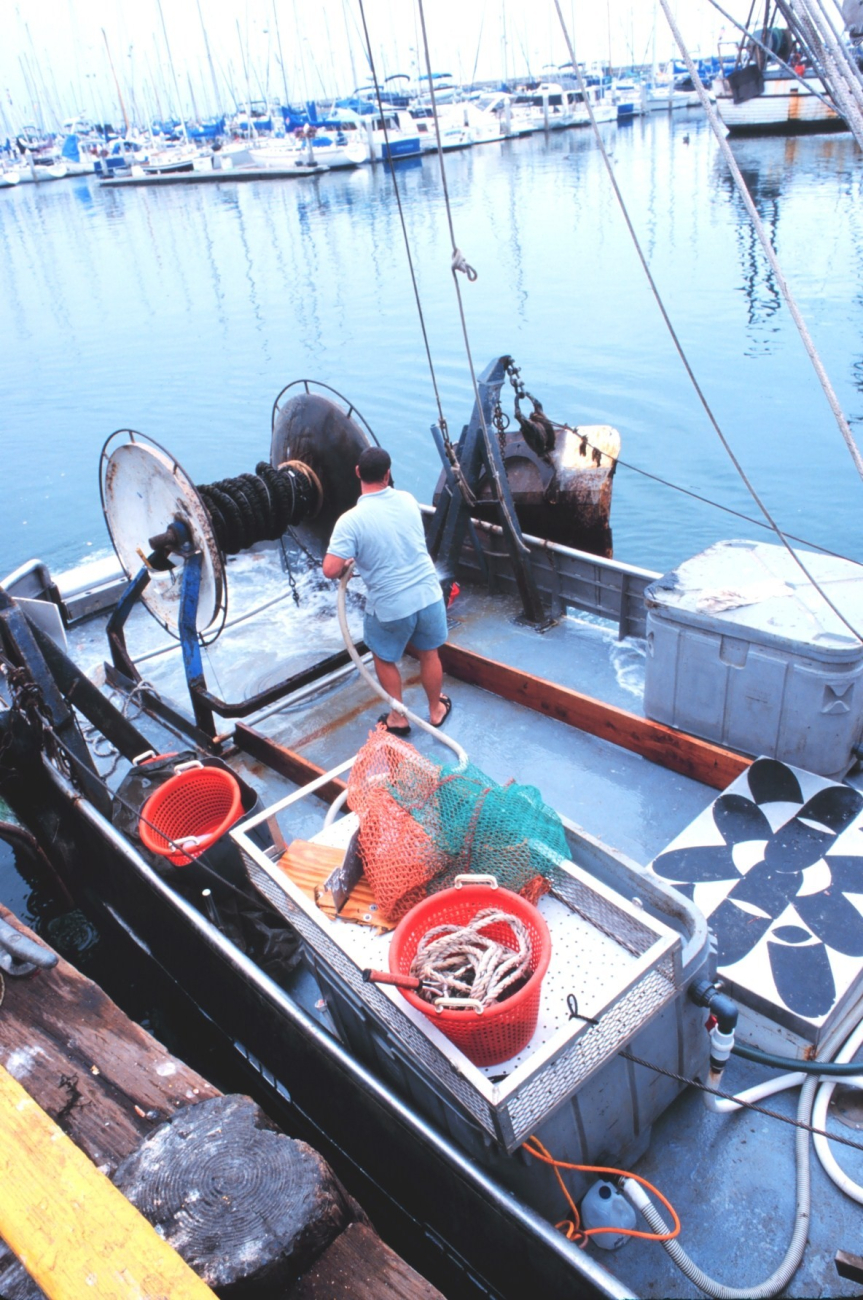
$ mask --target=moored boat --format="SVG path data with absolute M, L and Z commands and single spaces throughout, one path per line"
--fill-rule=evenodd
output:
M 432 782 L 431 791 L 452 790 L 468 748 L 474 796 L 452 865 L 476 870 L 482 843 L 507 881 L 514 847 L 525 840 L 481 823 L 482 810 L 506 798 L 558 806 L 529 837 L 550 887 L 538 903 L 550 933 L 552 957 L 535 1034 L 516 1059 L 478 1066 L 397 992 L 363 980 L 363 970 L 384 963 L 389 939 L 368 893 L 338 903 L 358 885 L 348 852 L 364 814 L 322 820 L 313 799 L 337 800 L 380 704 L 350 666 L 335 621 L 289 614 L 277 538 L 287 522 L 318 547 L 356 491 L 350 465 L 374 436 L 349 402 L 304 380 L 281 393 L 274 408 L 269 468 L 198 490 L 171 453 L 126 430 L 107 441 L 99 481 L 125 587 L 120 602 L 102 570 L 91 590 L 25 565 L 0 594 L 0 634 L 13 696 L 3 713 L 3 794 L 40 837 L 67 884 L 104 925 L 150 955 L 213 1020 L 277 1105 L 304 1117 L 345 1175 L 375 1186 L 378 1205 L 410 1237 L 434 1241 L 452 1293 L 662 1295 L 693 1293 L 655 1244 L 600 1256 L 601 1231 L 637 1232 L 635 1175 L 669 1196 L 708 1268 L 748 1276 L 777 1245 L 754 1252 L 744 1191 L 755 1184 L 778 1217 L 793 1220 L 791 1141 L 758 1111 L 746 1115 L 747 1158 L 742 1168 L 733 1122 L 693 1088 L 719 1084 L 737 1010 L 714 986 L 717 960 L 741 1005 L 739 1037 L 798 1059 L 832 1049 L 863 995 L 863 965 L 847 960 L 817 1004 L 801 1003 L 794 961 L 811 964 L 818 943 L 846 955 L 858 940 L 814 880 L 791 873 L 759 925 L 754 966 L 728 918 L 759 916 L 771 867 L 798 853 L 805 826 L 808 860 L 839 871 L 863 822 L 863 795 L 842 780 L 863 724 L 860 708 L 821 716 L 819 692 L 863 666 L 828 619 L 794 645 L 777 634 L 777 599 L 791 629 L 816 592 L 753 588 L 739 542 L 726 559 L 661 575 L 514 531 L 506 489 L 497 501 L 499 525 L 477 519 L 467 504 L 482 463 L 507 465 L 496 438 L 486 445 L 476 408 L 436 510 L 425 511 L 427 534 L 446 578 L 462 583 L 444 661 L 456 707 L 447 729 L 458 760 L 442 766 L 433 733 L 404 742 L 376 731 L 367 744 Z M 214 767 L 238 783 L 242 823 L 184 864 L 199 830 L 168 830 L 177 865 L 142 839 L 152 796 L 174 778 Z M 689 732 L 615 706 L 615 632 L 653 639 L 651 689 L 660 709 L 690 704 Z M 823 1283 L 842 1215 L 838 1191 L 822 1188 L 818 1211 L 785 1270 L 798 1271 L 798 1296 Z M 807 711 L 797 716 L 758 665 L 779 650 L 792 674 L 819 664 Z M 107 628 L 111 659 L 97 679 L 139 711 L 133 723 L 69 656 L 64 626 L 86 607 L 92 617 L 75 625 L 76 656 L 90 663 Z M 772 756 L 754 762 L 717 733 L 703 702 L 744 667 L 739 708 L 723 712 L 733 742 L 752 753 L 772 744 Z M 720 879 L 728 884 L 715 952 L 704 913 L 691 893 Z M 509 368 L 499 357 L 479 380 L 489 427 Z M 211 641 L 208 659 L 235 700 L 217 698 L 205 680 L 198 637 Z M 413 832 L 410 801 L 387 814 L 395 845 Z M 818 731 L 820 746 L 805 752 L 811 772 L 787 765 L 799 737 Z M 229 556 L 240 617 L 222 638 Z M 753 1068 L 734 1055 L 726 1069 L 734 1090 L 753 1081 Z M 717 1222 L 715 1182 L 745 1189 Z M 567 1212 L 549 1160 L 565 1163 L 573 1200 Z M 289 935 L 301 936 L 301 962 L 279 958 Z M 794 941 L 787 907 L 809 928 L 807 944 Z M 182 645 L 152 641 L 150 615 Z M 696 1151 L 710 1151 L 709 1167 L 691 1178 Z M 816 570 L 820 581 L 848 585 L 848 574 Z M 752 914 L 739 881 L 762 890 Z M 551 1226 L 571 1214 L 573 1242 Z M 759 726 L 743 701 L 759 690 Z M 139 646 L 148 654 L 146 683 L 135 663 Z M 543 637 L 512 621 L 519 608 Z M 587 673 L 600 699 L 578 693 Z M 563 609 L 591 616 L 553 622 Z M 93 730 L 80 733 L 72 706 Z

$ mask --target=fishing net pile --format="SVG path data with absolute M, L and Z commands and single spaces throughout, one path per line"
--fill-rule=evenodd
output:
M 513 783 L 501 786 L 475 766 L 438 765 L 421 755 L 413 746 L 380 728 L 372 733 L 358 755 L 349 779 L 348 804 L 360 819 L 359 849 L 369 883 L 379 906 L 389 920 L 396 921 L 425 896 L 452 885 L 456 876 L 465 873 L 494 875 L 500 885 L 535 901 L 548 887 L 547 878 L 555 863 L 570 856 L 558 815 L 544 803 L 536 787 Z

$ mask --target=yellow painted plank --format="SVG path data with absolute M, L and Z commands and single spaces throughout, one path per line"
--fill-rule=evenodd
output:
M 50 1300 L 149 1300 L 215 1300 L 211 1290 L 44 1112 L 10 1074 L 0 1066 L 0 1234 Z

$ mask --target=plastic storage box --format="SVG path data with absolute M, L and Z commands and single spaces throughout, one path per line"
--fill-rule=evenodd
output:
M 390 936 L 328 917 L 244 832 L 248 823 L 234 831 L 252 883 L 298 929 L 337 1023 L 348 1042 L 367 1059 L 381 1056 L 371 1039 L 389 1040 L 385 1055 L 401 1058 L 402 1064 L 458 1106 L 506 1151 L 513 1151 L 551 1113 L 605 1065 L 657 1015 L 680 998 L 684 981 L 680 934 L 572 863 L 560 863 L 552 874 L 553 894 L 541 899 L 539 907 L 551 931 L 552 961 L 544 980 L 538 1029 L 526 1048 L 502 1067 L 479 1068 L 393 988 L 363 981 L 363 968 L 386 968 Z M 315 837 L 315 841 L 345 847 L 358 821 L 352 813 Z
M 783 547 L 743 540 L 719 542 L 646 588 L 647 646 L 644 709 L 648 717 L 752 755 L 766 755 L 833 779 L 841 779 L 855 760 L 853 749 L 863 733 L 863 645 L 852 635 Z M 854 627 L 863 627 L 863 569 L 849 561 L 808 552 L 801 555 L 809 572 Z

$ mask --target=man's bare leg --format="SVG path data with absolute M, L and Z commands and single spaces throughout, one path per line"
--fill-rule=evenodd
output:
M 382 686 L 391 697 L 400 702 L 402 701 L 402 684 L 400 672 L 397 664 L 382 660 L 373 654 L 373 659 L 378 680 Z M 387 716 L 387 725 L 402 727 L 409 724 L 403 715 L 391 710 Z
M 443 681 L 443 671 L 438 649 L 426 651 L 416 651 L 419 662 L 421 682 L 428 699 L 430 721 L 435 725 L 441 722 L 446 713 L 446 708 L 441 702 L 441 693 Z

